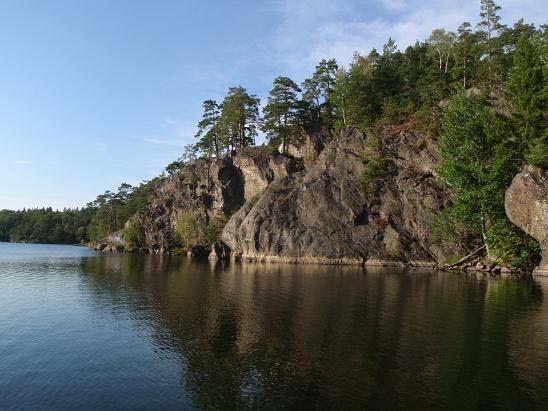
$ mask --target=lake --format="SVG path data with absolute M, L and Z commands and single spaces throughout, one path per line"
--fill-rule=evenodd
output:
M 178 257 L 123 255 L 99 255 L 83 247 L 0 243 L 0 409 L 160 409 L 172 408 L 426 409 L 548 409 L 548 279 L 499 278 L 432 271 L 275 264 L 215 264 Z

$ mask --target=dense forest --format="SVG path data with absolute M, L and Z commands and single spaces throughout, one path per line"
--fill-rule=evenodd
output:
M 539 246 L 510 222 L 504 212 L 504 193 L 514 176 L 526 162 L 548 169 L 548 141 L 546 109 L 548 66 L 547 26 L 536 27 L 521 20 L 509 26 L 503 24 L 499 16 L 500 7 L 491 0 L 481 0 L 478 23 L 463 22 L 454 33 L 441 28 L 433 31 L 428 38 L 400 51 L 392 38 L 379 50 L 372 49 L 367 55 L 356 53 L 348 67 L 342 67 L 333 59 L 321 59 L 311 76 L 299 84 L 287 77 L 277 76 L 263 106 L 258 97 L 240 86 L 230 88 L 222 101 L 206 100 L 203 104 L 203 117 L 197 126 L 196 143 L 186 147 L 182 157 L 165 167 L 167 175 L 178 173 L 187 163 L 199 158 L 210 159 L 229 154 L 235 149 L 255 145 L 259 131 L 265 134 L 268 143 L 278 147 L 287 154 L 291 145 L 298 145 L 304 133 L 319 132 L 335 137 L 342 128 L 352 125 L 376 136 L 383 126 L 404 124 L 419 131 L 434 141 L 439 148 L 442 158 L 439 175 L 455 194 L 452 206 L 441 215 L 436 223 L 436 240 L 441 243 L 461 239 L 472 243 L 482 241 L 489 251 L 514 266 L 525 265 Z M 82 209 L 59 212 L 47 210 L 0 211 L 0 241 L 58 242 L 74 243 L 92 241 L 123 227 L 129 216 L 146 206 L 152 189 L 165 175 L 135 188 L 124 183 L 116 193 L 106 192 Z M 364 189 L 373 193 L 383 174 L 382 138 L 373 139 L 365 157 Z
M 4 210 L 0 211 L 0 241 L 63 244 L 84 244 L 104 237 L 110 233 L 123 228 L 129 217 L 143 209 L 148 204 L 150 193 L 159 180 L 158 178 L 150 181 L 146 181 L 135 187 L 123 182 L 116 192 L 107 191 L 97 197 L 95 201 L 80 209 L 66 209 L 62 211 L 55 211 L 50 208 L 34 209 L 27 209 L 18 211 Z

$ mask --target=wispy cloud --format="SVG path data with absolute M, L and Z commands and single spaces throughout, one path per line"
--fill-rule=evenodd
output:
M 180 141 L 168 140 L 164 139 L 154 138 L 144 138 L 143 141 L 150 144 L 164 146 L 178 147 L 182 147 L 185 145 Z
M 8 161 L 8 163 L 9 165 L 18 166 L 18 165 L 23 166 L 32 164 L 32 161 L 28 160 L 11 160 L 13 161 Z
M 355 51 L 366 54 L 373 48 L 380 49 L 389 37 L 393 38 L 401 49 L 417 41 L 427 38 L 433 29 L 441 27 L 455 31 L 463 21 L 477 22 L 479 11 L 479 1 L 430 0 L 426 1 L 414 0 L 373 0 L 366 2 L 359 0 L 343 0 L 339 1 L 319 0 L 278 0 L 270 3 L 269 11 L 279 14 L 281 21 L 272 40 L 272 49 L 275 56 L 286 68 L 289 73 L 297 78 L 308 75 L 320 58 L 336 58 L 343 66 L 350 62 Z M 508 24 L 512 23 L 523 17 L 538 24 L 544 23 L 548 15 L 548 9 L 536 0 L 506 0 L 498 2 L 502 7 L 501 15 Z

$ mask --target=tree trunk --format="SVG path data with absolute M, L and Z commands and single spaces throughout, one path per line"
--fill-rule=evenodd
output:
M 439 49 L 435 50 L 437 51 L 439 58 L 439 71 L 443 70 L 442 69 L 442 54 L 440 50 Z
M 463 59 L 463 86 L 466 90 L 466 54 L 465 52 Z
M 485 223 L 485 219 L 482 215 L 481 219 L 481 223 L 482 237 L 485 245 L 487 257 L 491 257 L 491 251 L 487 240 L 486 227 Z

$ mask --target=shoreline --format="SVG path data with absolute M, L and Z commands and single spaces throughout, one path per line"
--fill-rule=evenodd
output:
M 481 264 L 464 267 L 454 267 L 446 265 L 441 265 L 437 262 L 420 260 L 412 260 L 408 262 L 376 259 L 365 259 L 357 257 L 345 257 L 341 258 L 305 256 L 297 257 L 266 255 L 254 255 L 236 256 L 232 255 L 226 258 L 222 258 L 212 255 L 208 257 L 166 253 L 162 254 L 150 253 L 143 253 L 113 250 L 98 250 L 91 248 L 99 253 L 104 254 L 124 254 L 147 255 L 160 255 L 186 257 L 190 259 L 207 260 L 213 263 L 223 261 L 227 261 L 245 264 L 271 264 L 304 265 L 344 266 L 379 267 L 388 268 L 427 269 L 448 272 L 477 273 L 489 274 L 495 276 L 544 276 L 548 277 L 548 271 L 536 269 L 530 272 L 526 272 L 506 267 L 502 267 L 494 265 Z

